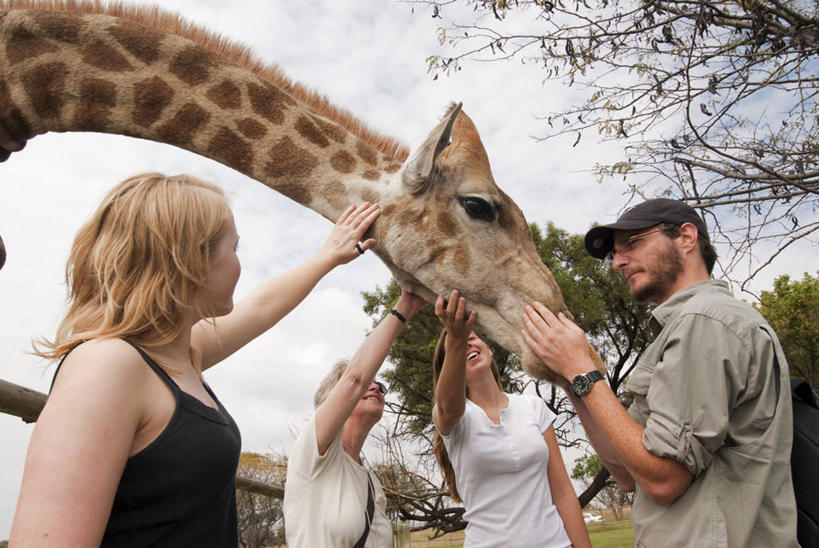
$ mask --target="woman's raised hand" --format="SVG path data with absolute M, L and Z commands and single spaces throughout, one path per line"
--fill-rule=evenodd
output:
M 453 290 L 450 295 L 448 300 L 445 300 L 443 296 L 438 296 L 435 305 L 435 313 L 447 331 L 447 337 L 449 338 L 466 340 L 471 332 L 477 317 L 477 311 L 466 312 L 466 298 L 461 296 L 457 290 Z
M 414 316 L 426 303 L 426 302 L 423 298 L 416 294 L 402 289 L 402 293 L 394 308 L 398 312 L 400 313 L 408 320 Z
M 335 264 L 345 264 L 356 258 L 374 245 L 375 241 L 372 237 L 361 242 L 362 238 L 370 226 L 380 214 L 380 209 L 377 203 L 364 202 L 358 205 L 352 205 L 344 211 L 332 229 L 320 252 L 331 256 Z

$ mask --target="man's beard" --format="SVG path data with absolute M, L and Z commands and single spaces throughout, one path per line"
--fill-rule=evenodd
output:
M 668 298 L 671 289 L 684 269 L 681 254 L 669 239 L 666 246 L 649 259 L 649 263 L 644 266 L 644 272 L 649 279 L 647 283 L 641 287 L 632 289 L 631 294 L 635 301 L 642 303 L 653 303 L 657 304 Z

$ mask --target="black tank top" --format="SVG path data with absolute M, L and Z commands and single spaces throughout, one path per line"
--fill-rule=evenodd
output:
M 150 367 L 170 388 L 176 401 L 175 410 L 169 423 L 156 439 L 138 453 L 128 459 L 118 486 L 101 547 L 236 547 L 238 543 L 235 485 L 234 480 L 240 454 L 241 440 L 237 425 L 207 385 L 206 390 L 218 405 L 218 411 L 180 389 L 170 376 L 141 349 L 134 346 Z

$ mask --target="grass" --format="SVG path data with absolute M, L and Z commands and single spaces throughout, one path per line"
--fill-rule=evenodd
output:
M 588 525 L 588 530 L 593 548 L 630 548 L 634 546 L 634 532 L 630 521 L 620 521 L 618 522 L 606 522 L 599 524 Z
M 630 520 L 615 522 L 608 522 L 587 525 L 593 548 L 630 548 L 634 546 L 634 535 Z M 410 547 L 415 548 L 461 548 L 463 545 L 464 531 L 447 534 L 435 540 L 428 540 L 428 531 L 419 531 L 410 534 Z

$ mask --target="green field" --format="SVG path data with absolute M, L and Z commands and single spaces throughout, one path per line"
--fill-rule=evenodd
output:
M 630 520 L 616 522 L 606 522 L 587 526 L 593 548 L 630 548 L 634 546 L 634 534 Z M 411 534 L 409 545 L 413 548 L 461 548 L 463 544 L 463 531 L 449 534 L 432 541 L 428 540 L 428 532 L 420 531 Z
M 588 526 L 591 541 L 593 548 L 630 548 L 634 546 L 634 535 L 632 525 L 630 521 L 621 521 L 619 522 L 613 522 L 597 524 Z

